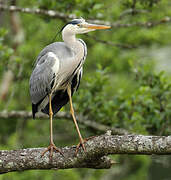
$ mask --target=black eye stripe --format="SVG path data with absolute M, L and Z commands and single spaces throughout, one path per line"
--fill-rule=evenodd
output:
M 67 24 L 71 24 L 75 25 L 81 23 L 81 21 L 75 20 L 72 21 Z
M 69 24 L 76 25 L 80 26 L 80 23 L 83 21 L 79 20 L 71 20 L 73 21 L 69 22 L 65 25 L 63 27 L 60 32 L 62 32 L 63 29 Z

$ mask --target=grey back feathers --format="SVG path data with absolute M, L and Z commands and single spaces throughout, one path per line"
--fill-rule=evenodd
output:
M 34 118 L 36 112 L 41 110 L 42 111 L 48 114 L 48 94 L 52 92 L 52 98 L 54 98 L 57 102 L 54 103 L 59 103 L 61 105 L 57 108 L 54 107 L 53 110 L 54 111 L 59 110 L 64 105 L 68 102 L 68 98 L 66 94 L 66 89 L 65 85 L 68 83 L 74 84 L 74 86 L 72 86 L 72 94 L 78 88 L 82 74 L 82 66 L 86 57 L 87 53 L 87 49 L 85 44 L 83 40 L 79 40 L 84 48 L 84 55 L 77 65 L 72 67 L 72 62 L 76 56 L 74 51 L 73 51 L 63 42 L 56 42 L 49 45 L 42 50 L 39 55 L 36 61 L 35 66 L 30 79 L 30 92 L 32 103 L 33 116 Z M 58 94 L 60 98 L 54 96 Z M 62 101 L 62 104 L 57 101 Z M 53 99 L 52 101 L 52 107 L 53 105 Z M 54 106 L 57 105 L 58 104 L 54 104 Z
M 64 42 L 55 42 L 47 46 L 42 50 L 38 56 L 38 57 L 35 64 L 37 64 L 37 63 L 43 55 L 47 54 L 48 52 L 52 52 L 61 59 L 62 58 L 67 58 L 73 56 L 73 51 L 67 46 L 66 45 Z
M 53 80 L 53 73 L 51 69 L 55 63 L 55 59 L 49 56 L 48 57 L 48 53 L 46 54 L 40 58 L 36 65 L 35 69 L 34 69 L 30 79 L 30 91 L 32 102 L 32 103 L 36 104 L 37 103 L 43 98 L 44 98 L 47 93 L 48 92 L 49 92 L 51 88 L 51 84 Z

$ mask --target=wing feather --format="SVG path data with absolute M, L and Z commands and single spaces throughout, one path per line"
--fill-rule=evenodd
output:
M 40 58 L 33 71 L 30 80 L 30 91 L 31 99 L 33 104 L 37 104 L 39 102 L 44 98 L 45 98 L 48 93 L 51 92 L 55 77 L 58 72 L 59 68 L 59 60 L 54 53 L 50 52 L 49 52 Z

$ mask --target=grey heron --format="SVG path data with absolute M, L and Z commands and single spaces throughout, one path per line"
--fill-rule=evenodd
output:
M 96 30 L 97 29 L 106 29 L 110 28 L 110 26 L 91 24 L 87 23 L 83 18 L 79 19 L 74 19 L 65 25 L 61 30 L 62 34 L 63 42 L 55 42 L 47 46 L 42 50 L 38 56 L 32 73 L 30 79 L 30 92 L 32 104 L 32 110 L 33 118 L 35 118 L 35 114 L 39 111 L 49 115 L 50 121 L 50 144 L 46 150 L 42 153 L 42 157 L 49 150 L 51 158 L 54 150 L 62 154 L 60 149 L 56 147 L 53 141 L 53 132 L 52 119 L 53 115 L 57 113 L 65 104 L 70 103 L 70 111 L 76 127 L 79 136 L 80 142 L 77 146 L 76 151 L 77 152 L 80 146 L 82 147 L 85 152 L 84 140 L 81 135 L 74 113 L 74 109 L 72 103 L 72 96 L 74 92 L 78 89 L 82 75 L 83 69 L 83 65 L 86 58 L 87 53 L 87 49 L 86 45 L 84 41 L 76 38 L 76 34 L 81 34 Z

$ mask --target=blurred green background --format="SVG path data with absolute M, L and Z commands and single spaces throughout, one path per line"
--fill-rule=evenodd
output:
M 86 43 L 88 47 L 88 55 L 84 67 L 84 72 L 80 87 L 73 97 L 76 114 L 81 114 L 91 120 L 111 127 L 122 128 L 132 133 L 148 135 L 171 135 L 171 24 L 166 22 L 171 15 L 171 0 L 110 0 L 106 1 L 102 0 L 13 0 L 0 1 L 0 3 L 8 5 L 16 5 L 22 7 L 27 7 L 32 9 L 39 8 L 46 10 L 55 10 L 65 14 L 65 15 L 74 14 L 78 17 L 82 17 L 88 20 L 97 19 L 111 22 L 116 25 L 110 30 L 92 32 L 87 35 L 79 35 Z M 63 19 L 51 18 L 41 15 L 35 15 L 23 13 L 11 13 L 7 11 L 0 11 L 0 111 L 7 110 L 5 111 L 20 110 L 31 111 L 31 103 L 29 93 L 29 78 L 32 71 L 34 61 L 39 53 L 45 46 L 51 42 L 55 35 L 67 21 Z M 170 168 L 171 170 L 171 160 L 170 156 L 153 156 L 115 155 L 111 158 L 120 163 L 108 170 L 80 169 L 42 171 L 36 170 L 21 172 L 9 173 L 0 176 L 0 180 L 12 180 L 43 179 L 78 180 L 76 179 L 95 180 L 142 180 L 146 179 L 151 180 L 167 180 L 171 179 Z M 49 142 L 49 120 L 33 119 L 6 119 L 0 118 L 1 122 L 0 131 L 0 149 L 14 149 L 32 147 L 46 147 Z M 59 147 L 72 145 L 78 143 L 78 137 L 73 122 L 64 119 L 60 120 L 54 119 L 54 142 Z M 105 133 L 79 124 L 83 137 Z M 61 110 L 69 113 L 68 105 Z M 61 35 L 57 35 L 56 41 L 62 41 Z M 147 22 L 152 22 L 153 26 L 148 27 Z M 123 26 L 126 24 L 130 26 Z

